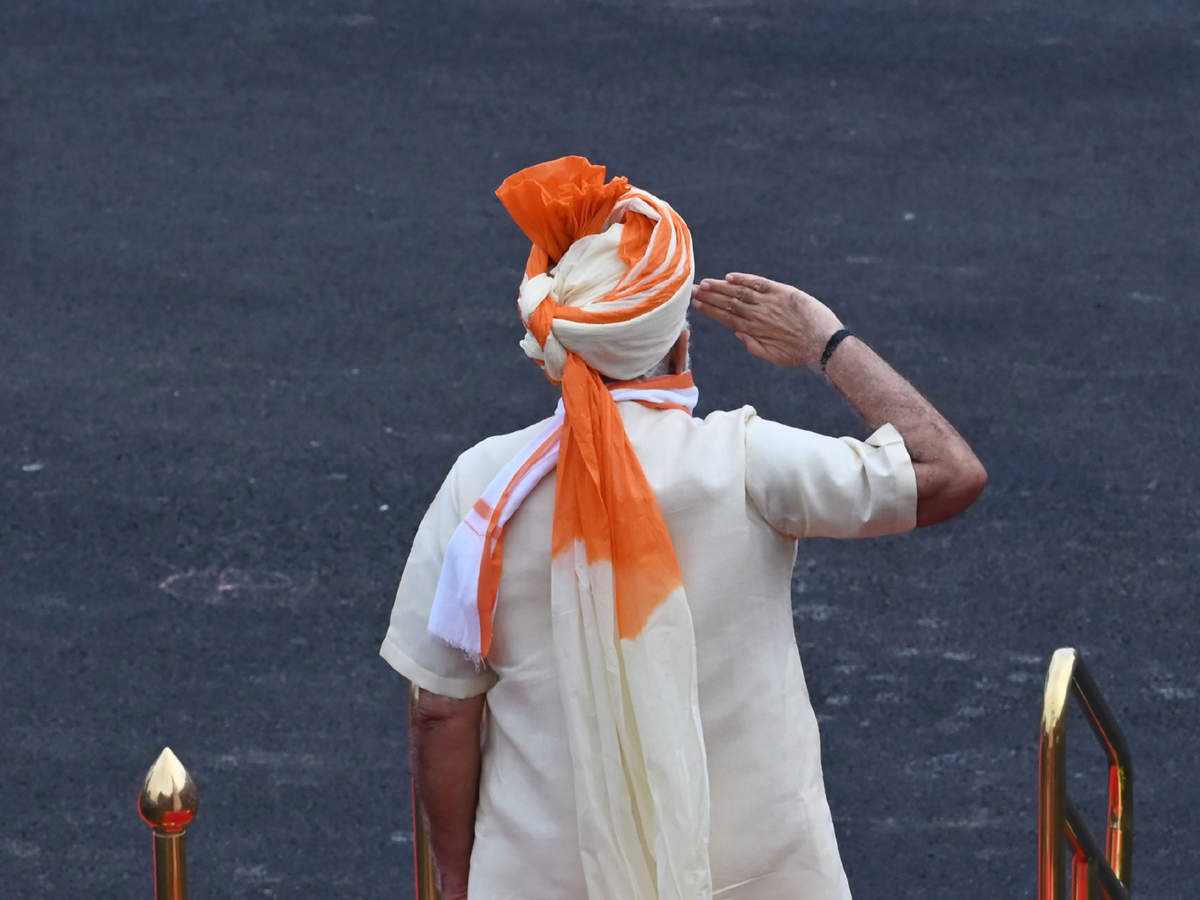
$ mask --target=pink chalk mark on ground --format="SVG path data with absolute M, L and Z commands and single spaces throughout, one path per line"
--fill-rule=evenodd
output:
M 296 579 L 279 571 L 210 567 L 170 575 L 157 585 L 161 590 L 180 599 L 217 605 L 234 600 L 251 600 L 285 605 L 295 601 L 308 592 L 316 584 L 314 575 Z

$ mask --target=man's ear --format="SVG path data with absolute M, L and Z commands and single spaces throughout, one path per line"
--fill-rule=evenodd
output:
M 688 370 L 688 346 L 690 338 L 690 330 L 685 328 L 680 334 L 670 353 L 669 367 L 672 374 L 682 374 Z

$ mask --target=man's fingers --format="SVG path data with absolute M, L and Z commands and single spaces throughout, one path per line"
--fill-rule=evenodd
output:
M 736 313 L 728 310 L 717 304 L 705 302 L 701 295 L 694 298 L 692 305 L 705 316 L 736 331 L 746 324 L 745 319 Z
M 701 290 L 723 294 L 730 296 L 736 296 L 740 293 L 745 291 L 745 288 L 732 284 L 720 279 L 713 279 L 705 278 L 700 282 L 699 287 Z
M 745 273 L 728 273 L 725 280 L 729 284 L 742 288 L 747 288 L 755 293 L 762 294 L 770 293 L 779 286 L 777 283 L 759 276 Z
M 757 357 L 771 361 L 771 355 L 759 338 L 750 332 L 756 330 L 756 319 L 753 314 L 757 309 L 752 306 L 747 309 L 752 315 L 744 315 L 739 308 L 741 302 L 727 295 L 694 287 L 692 306 L 707 317 L 731 329 L 751 354 Z M 726 304 L 731 305 L 732 310 L 725 308 Z M 715 301 L 706 303 L 706 299 Z
M 748 303 L 754 303 L 758 299 L 752 289 L 746 285 L 735 285 L 719 279 L 703 279 L 698 287 L 703 291 Z
M 692 292 L 693 299 L 698 300 L 708 305 L 731 312 L 737 312 L 739 305 L 745 302 L 738 296 L 720 291 L 706 290 L 702 287 L 695 287 Z
M 768 302 L 773 295 L 779 295 L 786 292 L 788 287 L 759 276 L 742 273 L 729 273 L 725 279 L 703 279 L 698 286 L 701 289 L 734 298 L 749 305 Z

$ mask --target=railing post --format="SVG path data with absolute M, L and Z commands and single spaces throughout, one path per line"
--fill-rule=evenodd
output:
M 414 771 L 411 783 L 414 845 L 414 860 L 416 887 L 416 900 L 440 900 L 440 893 L 437 883 L 436 871 L 431 844 Z M 420 690 L 417 685 L 412 684 L 410 691 L 410 708 L 409 712 L 410 740 L 413 740 Z
M 1065 648 L 1055 651 L 1047 673 L 1039 749 L 1039 792 L 1038 847 L 1039 877 L 1038 900 L 1067 900 L 1064 850 L 1068 839 L 1073 849 L 1070 900 L 1128 900 L 1132 865 L 1133 811 L 1132 767 L 1129 749 L 1118 724 L 1077 650 Z M 1104 844 L 1097 841 L 1066 792 L 1067 709 L 1070 697 L 1075 697 L 1105 753 L 1109 764 L 1109 805 Z
M 1045 685 L 1042 723 L 1039 746 L 1039 812 L 1038 831 L 1039 853 L 1039 900 L 1065 900 L 1066 875 L 1063 848 L 1065 809 L 1067 705 L 1076 656 L 1074 649 L 1067 648 L 1056 651 L 1051 661 Z
M 194 818 L 198 808 L 198 793 L 194 780 L 169 748 L 164 749 L 146 775 L 139 798 L 139 811 L 142 817 L 153 829 L 153 845 L 156 900 L 187 900 L 186 855 L 186 828 Z

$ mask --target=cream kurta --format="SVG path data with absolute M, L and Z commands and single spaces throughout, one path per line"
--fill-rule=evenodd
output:
M 803 677 L 792 625 L 791 578 L 798 537 L 871 537 L 914 528 L 917 483 L 900 435 L 889 424 L 864 441 L 829 438 L 759 418 L 751 408 L 710 414 L 703 422 L 682 412 L 619 403 L 625 426 L 671 533 L 694 623 L 702 720 L 712 796 L 710 854 L 715 898 L 726 900 L 839 900 L 849 897 L 822 783 L 817 725 Z M 540 423 L 522 431 L 486 440 L 460 456 L 422 522 L 407 561 L 381 654 L 397 671 L 423 689 L 460 699 L 486 691 L 489 711 L 469 886 L 471 900 L 587 900 L 579 852 L 572 770 L 553 653 L 550 611 L 551 529 L 555 494 L 553 473 L 534 489 L 506 528 L 504 561 L 488 667 L 479 673 L 465 656 L 427 633 L 429 613 L 449 537 L 488 483 L 540 427 Z

